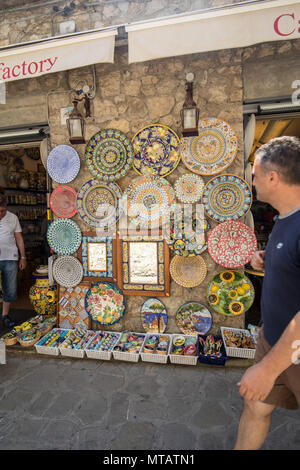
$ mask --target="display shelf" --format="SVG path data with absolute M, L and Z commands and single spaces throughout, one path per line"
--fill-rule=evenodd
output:
M 18 203 L 9 203 L 8 202 L 7 207 L 12 206 L 28 206 L 30 207 L 38 205 L 46 206 L 46 203 L 33 203 L 35 204 L 28 203 L 24 204 Z
M 46 189 L 42 190 L 30 189 L 14 188 L 12 188 L 4 187 L 3 190 L 19 191 L 31 193 L 37 193 L 46 194 L 47 192 L 47 190 Z

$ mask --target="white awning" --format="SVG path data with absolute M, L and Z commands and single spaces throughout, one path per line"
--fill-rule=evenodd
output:
M 138 62 L 167 57 L 233 48 L 245 47 L 263 42 L 295 39 L 300 38 L 300 2 L 288 0 L 274 0 L 265 2 L 240 6 L 188 15 L 166 18 L 160 20 L 143 22 L 126 26 L 128 34 L 129 54 L 129 63 Z
M 33 78 L 44 74 L 62 71 L 99 63 L 113 63 L 114 59 L 115 37 L 117 33 L 117 28 L 113 29 L 75 34 L 69 37 L 42 40 L 25 45 L 11 46 L 7 48 L 0 50 L 0 83 L 27 78 Z

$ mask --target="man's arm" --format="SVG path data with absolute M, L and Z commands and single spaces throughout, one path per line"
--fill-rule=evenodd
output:
M 281 337 L 265 357 L 257 364 L 249 368 L 245 373 L 238 385 L 240 386 L 240 394 L 249 400 L 264 400 L 270 392 L 277 377 L 286 369 L 300 357 L 300 310 L 286 328 Z
M 19 266 L 21 270 L 25 269 L 26 265 L 26 259 L 24 242 L 23 237 L 21 232 L 15 232 L 14 234 L 17 246 L 20 252 L 21 258 L 19 264 Z

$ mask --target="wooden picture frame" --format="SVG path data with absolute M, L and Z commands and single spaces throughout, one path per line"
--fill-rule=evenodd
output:
M 118 232 L 117 241 L 117 256 L 118 286 L 125 295 L 162 296 L 168 297 L 170 294 L 169 253 L 169 248 L 166 242 L 162 237 L 160 232 L 157 236 L 152 236 L 144 232 L 140 235 L 134 234 L 123 235 Z
M 87 282 L 80 282 L 78 285 L 72 288 L 68 288 L 57 285 L 57 328 L 74 328 L 82 322 L 82 326 L 91 329 L 92 325 L 92 321 L 85 309 L 84 304 L 85 295 L 91 284 Z
M 83 281 L 98 282 L 100 281 L 117 283 L 116 239 L 112 237 L 99 237 L 93 232 L 84 232 L 82 235 L 82 243 L 77 253 L 78 258 L 83 266 Z

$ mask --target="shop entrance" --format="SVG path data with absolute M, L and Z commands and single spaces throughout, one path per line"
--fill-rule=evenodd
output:
M 281 136 L 295 136 L 300 137 L 300 112 L 290 113 L 260 114 L 260 107 L 258 104 L 257 109 L 257 113 L 245 116 L 245 179 L 252 184 L 251 172 L 256 150 L 273 138 Z M 253 201 L 251 209 L 247 222 L 251 225 L 255 232 L 258 244 L 258 250 L 264 250 L 273 227 L 274 223 L 274 219 L 278 212 L 269 205 L 256 199 L 255 187 L 252 187 L 253 197 Z M 246 273 L 253 284 L 255 289 L 255 300 L 251 308 L 246 312 L 245 325 L 252 324 L 259 325 L 261 321 L 260 304 L 260 298 L 263 279 L 263 274 L 253 271 L 249 263 L 245 268 Z M 247 152 L 247 144 L 249 149 Z
M 19 323 L 31 317 L 33 313 L 33 308 L 29 299 L 29 289 L 35 282 L 32 275 L 38 265 L 47 264 L 49 253 L 46 240 L 47 224 L 47 174 L 45 166 L 46 160 L 44 156 L 47 145 L 47 139 L 39 135 L 39 140 L 33 140 L 29 142 L 15 142 L 18 138 L 17 132 L 11 137 L 12 143 L 1 143 L 1 130 L 0 132 L 0 191 L 5 194 L 7 201 L 7 210 L 17 215 L 22 229 L 27 261 L 26 269 L 18 272 L 18 299 L 12 303 L 10 313 L 14 320 Z M 27 138 L 19 136 L 23 141 Z M 0 290 L 0 302 L 2 299 Z

